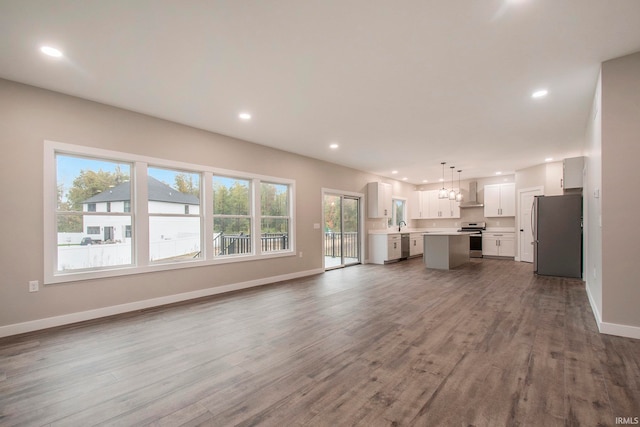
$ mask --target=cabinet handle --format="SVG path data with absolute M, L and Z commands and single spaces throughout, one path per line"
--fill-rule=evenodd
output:
M 397 243 L 394 242 L 394 249 L 398 248 L 397 247 Z

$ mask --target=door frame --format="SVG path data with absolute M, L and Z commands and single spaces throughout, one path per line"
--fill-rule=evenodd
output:
M 360 264 L 364 264 L 366 259 L 365 244 L 366 242 L 364 234 L 365 208 L 364 201 L 365 203 L 364 194 L 362 193 L 326 188 L 321 188 L 321 214 L 322 222 L 320 227 L 322 235 L 324 232 L 324 201 L 327 194 L 341 197 L 345 196 L 358 199 L 359 207 L 358 233 L 359 235 L 359 250 Z M 322 265 L 322 269 L 326 271 L 324 252 L 325 254 L 324 241 L 324 236 L 321 235 L 320 243 L 321 247 Z
M 520 230 L 523 229 L 522 216 L 522 207 L 521 202 L 522 194 L 524 193 L 536 191 L 540 193 L 539 195 L 544 195 L 544 186 L 537 186 L 520 189 L 518 189 L 517 194 L 517 225 L 516 240 L 517 244 L 516 246 L 517 250 L 517 254 L 514 261 L 521 261 L 521 247 L 522 243 L 520 237 Z

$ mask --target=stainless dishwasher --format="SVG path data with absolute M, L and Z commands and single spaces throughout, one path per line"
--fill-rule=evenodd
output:
M 401 236 L 401 258 L 399 259 L 406 259 L 409 257 L 410 253 L 410 234 L 408 233 L 402 233 Z

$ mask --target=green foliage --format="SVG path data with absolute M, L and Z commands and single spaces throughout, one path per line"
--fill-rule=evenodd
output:
M 183 193 L 193 195 L 199 198 L 200 196 L 200 190 L 197 182 L 194 183 L 194 178 L 193 174 L 184 173 L 180 173 L 175 176 L 175 189 Z
M 79 174 L 74 180 L 72 186 L 67 195 L 67 203 L 61 203 L 61 190 L 58 191 L 59 203 L 60 210 L 78 211 L 82 211 L 82 202 L 111 187 L 113 187 L 129 180 L 129 176 L 121 171 L 118 166 L 114 172 L 108 172 L 101 170 L 96 171 L 90 170 L 81 170 Z
M 342 215 L 342 231 L 349 232 L 358 231 L 358 204 L 356 201 L 349 199 L 345 199 L 341 210 L 340 202 L 341 200 L 339 196 L 326 195 L 324 203 L 324 211 L 325 231 L 341 232 L 341 213 Z

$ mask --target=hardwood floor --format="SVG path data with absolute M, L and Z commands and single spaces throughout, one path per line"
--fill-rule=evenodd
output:
M 244 291 L 0 340 L 0 425 L 69 426 L 109 425 L 124 426 L 219 426 L 236 425 L 295 426 L 299 425 L 328 426 L 493 426 L 616 425 L 616 417 L 640 417 L 640 341 L 598 334 L 582 281 L 534 276 L 530 264 L 480 258 L 454 271 L 426 270 L 419 258 L 392 265 L 364 265 Z

